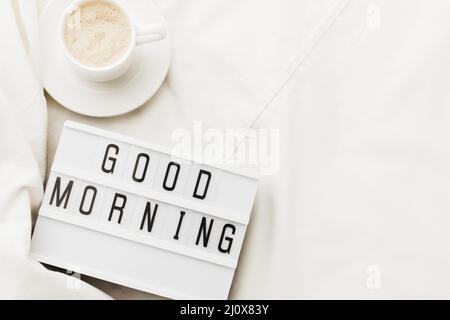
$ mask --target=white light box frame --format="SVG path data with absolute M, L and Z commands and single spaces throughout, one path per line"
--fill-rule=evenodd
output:
M 66 121 L 61 136 L 32 238 L 31 255 L 41 262 L 71 270 L 75 269 L 84 274 L 148 292 L 176 299 L 226 299 L 228 295 L 249 219 L 257 187 L 258 175 L 239 170 L 197 163 L 172 156 L 169 150 L 143 141 L 74 122 Z

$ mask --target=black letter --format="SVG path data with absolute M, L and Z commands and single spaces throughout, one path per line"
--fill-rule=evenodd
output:
M 56 206 L 59 207 L 65 198 L 65 200 L 63 208 L 66 209 L 70 195 L 72 188 L 73 184 L 73 180 L 70 180 L 63 193 L 61 197 L 60 192 L 61 178 L 57 176 L 56 180 L 52 193 L 49 204 L 52 205 L 54 198 L 56 194 Z
M 223 228 L 219 243 L 218 249 L 220 252 L 229 254 L 230 253 L 233 240 L 233 238 L 229 237 L 225 237 L 225 238 L 228 242 L 228 247 L 227 249 L 223 249 L 222 247 L 222 243 L 224 239 L 225 232 L 227 228 L 230 228 L 231 230 L 232 235 L 234 235 L 236 230 L 235 226 L 231 224 L 225 224 Z
M 121 222 L 122 217 L 123 213 L 123 210 L 126 204 L 127 198 L 125 195 L 117 193 L 115 193 L 115 194 L 111 208 L 108 220 L 111 221 L 114 210 L 118 210 L 120 213 L 118 220 L 119 225 Z M 121 206 L 117 206 L 116 204 L 117 198 L 121 198 L 122 200 L 122 204 Z
M 132 177 L 134 181 L 138 182 L 142 182 L 144 181 L 148 166 L 150 158 L 148 154 L 143 153 L 139 153 L 141 154 L 138 154 L 133 172 L 133 176 Z M 138 168 L 139 162 L 139 161 L 141 157 L 146 158 L 144 168 L 142 174 L 143 175 L 139 178 L 136 177 L 136 172 Z
M 200 169 L 199 174 L 196 182 L 195 189 L 193 195 L 193 197 L 200 199 L 205 199 L 209 185 L 211 177 L 211 173 L 208 171 Z M 204 173 L 207 177 L 207 179 L 204 190 L 202 195 L 197 194 L 198 188 L 200 183 L 201 177 Z
M 171 191 L 175 189 L 176 184 L 178 177 L 178 176 L 180 169 L 180 164 L 174 162 L 170 162 L 167 167 L 163 184 L 163 188 L 168 191 Z M 176 171 L 174 179 L 171 187 L 166 186 L 167 180 L 170 170 L 170 169 L 173 165 L 174 166 L 176 167 Z
M 180 211 L 180 215 L 179 220 L 177 227 L 176 233 L 173 238 L 173 239 L 178 240 L 179 238 L 179 234 L 181 226 L 185 213 L 185 211 Z
M 95 200 L 97 192 L 97 189 L 93 186 L 89 186 L 91 185 L 85 187 L 82 197 L 82 198 L 79 209 L 80 213 L 87 215 L 91 214 Z M 85 211 L 83 208 L 86 195 L 88 190 L 92 190 L 93 192 L 93 193 L 91 201 L 89 208 L 89 210 Z
M 211 219 L 210 223 L 208 227 L 208 229 L 206 232 L 206 218 L 204 217 L 203 216 L 202 220 L 197 238 L 196 243 L 196 245 L 198 245 L 200 241 L 200 237 L 203 236 L 203 246 L 206 248 L 208 244 L 209 239 L 211 232 L 214 219 Z
M 158 207 L 158 204 L 155 204 L 153 211 L 153 216 L 151 213 L 151 207 L 150 202 L 147 202 L 143 217 L 141 222 L 140 229 L 141 230 L 143 230 L 144 224 L 146 220 L 148 221 L 147 224 L 147 231 L 150 232 L 152 231 L 153 224 L 155 219 Z
M 117 159 L 111 156 L 107 157 L 110 149 L 114 149 L 115 151 L 115 155 L 118 155 L 119 151 L 119 147 L 117 145 L 113 144 L 109 144 L 106 148 L 105 154 L 103 159 L 102 166 L 101 168 L 103 172 L 112 174 L 114 170 Z M 106 164 L 106 160 L 110 160 L 112 163 L 111 167 L 108 170 L 105 166 Z

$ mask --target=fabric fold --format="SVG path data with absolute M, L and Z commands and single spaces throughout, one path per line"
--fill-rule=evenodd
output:
M 108 298 L 107 295 L 76 278 L 57 272 L 50 271 L 29 257 L 29 252 L 32 224 L 32 212 L 36 211 L 42 199 L 46 164 L 47 124 L 47 108 L 42 86 L 37 76 L 38 61 L 37 14 L 35 1 L 19 1 L 9 0 L 0 2 L 0 65 L 0 77 L 0 284 L 0 299 L 71 299 L 76 298 L 93 299 Z

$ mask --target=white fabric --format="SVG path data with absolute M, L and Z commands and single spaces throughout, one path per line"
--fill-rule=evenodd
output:
M 60 273 L 47 271 L 41 264 L 28 258 L 31 232 L 32 212 L 36 210 L 41 200 L 43 191 L 42 182 L 45 172 L 47 118 L 46 105 L 41 85 L 32 66 L 31 54 L 35 52 L 34 42 L 28 42 L 27 36 L 31 30 L 23 25 L 36 21 L 36 9 L 34 1 L 25 0 L 23 1 L 0 1 L 0 121 L 0 284 L 0 298 L 6 299 L 67 298 L 107 298 L 104 293 L 84 283 L 79 285 L 77 280 Z
M 140 109 L 124 116 L 106 119 L 94 119 L 71 113 L 48 97 L 48 168 L 51 164 L 63 121 L 70 119 L 113 130 L 161 144 L 170 145 L 170 135 L 177 127 L 192 129 L 192 122 L 199 119 L 206 127 L 279 128 L 281 136 L 279 157 L 280 169 L 275 175 L 262 177 L 248 232 L 230 298 L 450 298 L 450 274 L 450 160 L 449 64 L 450 48 L 450 2 L 443 0 L 428 1 L 422 0 L 242 0 L 236 1 L 184 0 L 157 0 L 172 35 L 173 55 L 169 74 L 159 92 Z M 84 290 L 67 290 L 64 276 L 47 271 L 27 259 L 30 230 L 30 209 L 38 205 L 43 190 L 38 168 L 43 167 L 45 154 L 45 112 L 40 89 L 21 41 L 9 1 L 2 1 L 0 13 L 1 72 L 0 163 L 1 190 L 0 195 L 0 295 L 4 297 L 99 297 L 103 295 L 86 285 Z M 117 298 L 144 298 L 150 295 L 87 277 L 88 282 Z M 48 0 L 41 0 L 38 7 L 42 8 Z

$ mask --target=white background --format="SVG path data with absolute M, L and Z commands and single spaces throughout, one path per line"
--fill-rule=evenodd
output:
M 92 288 L 77 291 L 65 289 L 65 280 L 56 275 L 31 271 L 24 259 L 30 234 L 29 209 L 39 203 L 39 166 L 51 165 L 63 121 L 70 118 L 170 146 L 170 132 L 179 127 L 191 128 L 193 119 L 201 120 L 209 127 L 275 127 L 281 129 L 280 171 L 275 176 L 263 177 L 231 294 L 231 298 L 450 298 L 450 143 L 450 92 L 448 88 L 450 81 L 450 3 L 446 0 L 249 0 L 245 1 L 157 0 L 172 35 L 173 55 L 169 75 L 157 95 L 140 110 L 119 118 L 95 119 L 75 115 L 48 98 L 48 154 L 44 150 L 47 142 L 45 112 L 25 53 L 31 46 L 23 46 L 14 16 L 6 6 L 9 1 L 0 1 L 0 24 L 9 37 L 3 37 L 0 60 L 3 70 L 1 80 L 2 95 L 8 97 L 0 105 L 2 126 L 1 153 L 2 164 L 1 181 L 11 181 L 0 194 L 3 223 L 11 223 L 0 234 L 8 249 L 2 249 L 1 280 L 7 296 L 100 297 Z M 116 298 L 155 297 L 87 277 L 89 282 Z M 380 12 L 380 24 L 373 23 L 373 6 Z M 379 286 L 370 286 L 372 277 L 378 271 Z M 5 116 L 4 109 L 11 111 L 14 116 Z M 32 31 L 27 38 L 33 44 Z

